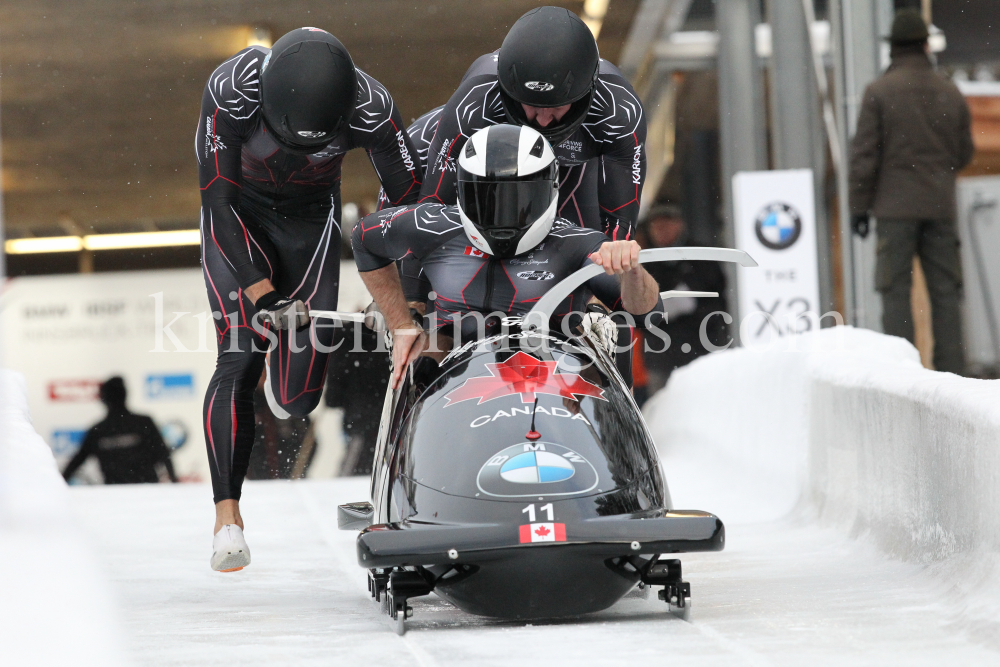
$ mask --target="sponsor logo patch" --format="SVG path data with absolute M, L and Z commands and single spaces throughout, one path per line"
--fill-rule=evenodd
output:
M 530 90 L 537 92 L 545 92 L 553 90 L 556 87 L 552 84 L 547 82 L 535 81 L 530 81 L 525 83 L 524 82 L 524 87 Z
M 226 145 L 222 141 L 220 136 L 215 132 L 214 118 L 211 116 L 206 116 L 205 152 L 206 159 L 210 153 L 226 149 Z
M 328 134 L 324 131 L 297 131 L 297 134 L 302 137 L 311 139 L 320 138 Z
M 408 171 L 412 172 L 415 168 L 413 159 L 411 157 L 406 146 L 405 137 L 402 131 L 398 131 L 396 136 L 397 142 L 400 149 L 400 154 L 403 160 L 405 166 Z
M 517 273 L 517 277 L 522 279 L 536 281 L 540 281 L 551 280 L 555 277 L 553 273 L 546 271 L 524 271 Z
M 525 442 L 502 449 L 491 457 L 482 467 L 477 477 L 477 486 L 483 494 L 496 497 L 564 496 L 589 492 L 598 486 L 598 474 L 592 464 L 580 454 L 562 445 L 544 442 Z

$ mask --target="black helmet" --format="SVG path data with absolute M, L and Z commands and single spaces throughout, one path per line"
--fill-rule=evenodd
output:
M 358 84 L 356 70 L 348 51 L 340 41 L 329 33 L 320 29 L 307 27 L 291 31 L 276 41 L 261 68 L 261 88 L 262 116 L 267 129 L 286 151 L 310 155 L 330 144 L 347 125 L 355 110 Z
M 585 120 L 594 94 L 600 59 L 596 42 L 589 28 L 573 13 L 563 8 L 547 6 L 531 10 L 515 22 L 503 42 L 498 55 L 498 73 L 501 97 L 509 122 L 522 125 L 529 123 L 521 104 L 538 107 L 558 107 L 568 104 L 572 106 L 561 120 L 539 130 L 553 145 L 557 145 L 570 136 Z
M 471 136 L 459 153 L 457 173 L 458 187 L 458 205 L 462 222 L 469 240 L 481 251 L 499 258 L 508 258 L 527 252 L 542 242 L 549 232 L 555 217 L 558 200 L 558 166 L 551 147 L 541 134 L 531 127 L 499 124 L 479 130 Z

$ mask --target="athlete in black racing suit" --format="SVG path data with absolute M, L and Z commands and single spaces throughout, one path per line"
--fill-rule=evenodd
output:
M 473 134 L 458 163 L 460 193 L 458 206 L 435 204 L 398 207 L 367 216 L 356 225 L 352 235 L 355 258 L 365 282 L 394 330 L 406 324 L 403 295 L 396 270 L 386 271 L 393 261 L 411 255 L 421 262 L 434 293 L 433 310 L 428 317 L 431 328 L 451 327 L 454 338 L 464 340 L 482 333 L 479 318 L 463 317 L 471 313 L 524 315 L 553 285 L 596 258 L 609 273 L 593 278 L 557 308 L 556 317 L 584 310 L 591 294 L 613 309 L 623 307 L 643 321 L 651 310 L 663 311 L 654 280 L 637 264 L 638 246 L 632 241 L 609 242 L 603 233 L 555 217 L 558 195 L 558 169 L 550 146 L 531 128 L 499 124 Z M 397 377 L 411 344 L 406 342 L 395 366 Z M 629 290 L 625 299 L 624 283 L 611 273 L 623 274 Z
M 644 143 L 646 132 L 646 123 L 641 104 L 628 82 L 613 64 L 601 59 L 597 90 L 591 110 L 582 126 L 560 144 L 553 147 L 559 163 L 560 179 L 559 216 L 581 226 L 604 231 L 611 240 L 630 239 L 635 230 L 646 166 Z M 478 58 L 468 72 L 459 88 L 446 105 L 426 114 L 410 127 L 410 137 L 427 137 L 428 131 L 418 125 L 422 120 L 431 125 L 437 119 L 436 132 L 427 150 L 428 162 L 419 202 L 454 203 L 456 198 L 455 157 L 469 136 L 477 130 L 492 124 L 508 122 L 499 100 L 497 89 L 496 52 Z M 415 139 L 417 151 L 424 150 Z
M 199 168 L 202 202 L 201 224 L 203 269 L 218 336 L 219 361 L 205 398 L 204 423 L 217 515 L 221 504 L 233 511 L 217 518 L 216 532 L 227 523 L 242 526 L 237 506 L 254 439 L 253 393 L 265 363 L 265 352 L 272 346 L 269 374 L 272 409 L 279 413 L 306 415 L 319 403 L 333 330 L 309 325 L 306 309 L 336 310 L 340 261 L 340 183 L 343 158 L 350 149 L 363 148 L 369 155 L 391 206 L 416 201 L 421 175 L 414 158 L 415 153 L 392 98 L 380 83 L 355 67 L 344 46 L 327 32 L 305 27 L 282 36 L 270 51 L 260 47 L 246 48 L 216 68 L 205 87 L 195 145 Z
M 627 240 L 633 237 L 639 211 L 640 196 L 645 176 L 645 148 L 646 122 L 641 103 L 629 83 L 614 65 L 599 58 L 591 31 L 573 14 L 562 8 L 542 7 L 528 12 L 512 27 L 500 50 L 477 58 L 446 105 L 422 115 L 407 130 L 426 169 L 419 202 L 456 203 L 456 156 L 467 140 L 476 131 L 493 124 L 526 121 L 549 139 L 559 163 L 559 203 L 557 215 L 578 225 L 603 231 L 611 240 Z M 568 72 L 591 88 L 578 100 L 573 99 L 578 93 L 559 87 L 534 100 L 518 81 L 509 81 L 506 92 L 497 64 L 506 58 L 505 66 L 518 65 L 529 77 L 559 80 Z M 423 302 L 428 288 L 419 263 L 410 258 L 399 262 L 404 291 L 411 302 Z M 522 101 L 557 110 L 565 102 L 574 102 L 559 120 L 553 118 L 528 120 L 523 117 Z M 537 49 L 541 42 L 550 46 L 544 54 Z
M 496 123 L 529 123 L 551 142 L 560 167 L 558 215 L 581 226 L 602 230 L 612 240 L 627 240 L 633 236 L 645 174 L 646 121 L 641 103 L 630 84 L 613 64 L 598 57 L 594 37 L 578 17 L 562 8 L 540 7 L 527 13 L 513 25 L 500 50 L 481 56 L 469 68 L 460 85 L 441 112 L 428 152 L 428 162 L 419 202 L 456 203 L 456 158 L 469 137 L 478 130 Z M 562 119 L 528 121 L 521 106 L 558 109 L 565 103 L 573 102 L 573 106 Z M 532 78 L 553 80 L 554 88 L 541 91 L 538 81 L 524 80 Z M 582 86 L 577 94 L 571 85 L 560 85 L 564 78 L 575 78 L 574 86 Z M 521 76 L 510 76 L 511 69 Z
M 466 236 L 457 207 L 438 204 L 422 204 L 392 208 L 367 216 L 354 227 L 352 238 L 356 264 L 362 273 L 378 269 L 409 254 L 421 262 L 435 298 L 426 320 L 429 329 L 451 329 L 458 320 L 462 330 L 453 331 L 454 338 L 465 341 L 477 334 L 477 320 L 461 316 L 473 313 L 524 316 L 553 285 L 591 262 L 589 256 L 600 249 L 608 240 L 601 232 L 580 227 L 560 217 L 553 221 L 551 230 L 541 243 L 525 254 L 507 258 L 496 258 L 474 247 Z M 595 296 L 611 310 L 621 309 L 620 285 L 616 277 L 600 273 L 564 301 L 554 314 L 558 319 L 571 312 L 584 312 L 590 296 Z M 634 317 L 640 323 L 644 314 Z

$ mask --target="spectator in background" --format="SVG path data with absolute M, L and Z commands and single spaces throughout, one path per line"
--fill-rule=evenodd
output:
M 876 287 L 882 295 L 884 333 L 915 341 L 910 298 L 914 254 L 920 257 L 930 297 L 935 345 L 933 360 L 936 370 L 962 374 L 965 366 L 961 320 L 962 278 L 955 218 L 955 184 L 957 172 L 970 162 L 973 152 L 968 105 L 954 84 L 934 71 L 928 55 L 928 30 L 918 10 L 906 9 L 897 12 L 890 36 L 892 63 L 886 72 L 866 88 L 851 149 L 850 172 L 850 202 L 853 231 L 863 238 L 868 235 L 870 214 L 878 219 Z
M 162 467 L 172 483 L 177 481 L 168 448 L 164 442 L 157 427 L 150 417 L 131 413 L 126 406 L 127 393 L 123 378 L 115 376 L 100 385 L 100 398 L 107 408 L 107 416 L 87 431 L 80 449 L 65 468 L 63 475 L 68 482 L 90 456 L 97 456 L 105 484 L 154 483 L 161 481 L 158 468 Z
M 721 315 L 711 314 L 726 309 L 724 296 L 725 278 L 717 262 L 681 261 L 644 264 L 658 284 L 660 291 L 684 290 L 718 292 L 721 296 L 713 298 L 693 298 L 687 297 L 664 300 L 668 324 L 663 328 L 670 338 L 669 348 L 663 350 L 666 342 L 649 333 L 644 333 L 645 345 L 637 346 L 642 348 L 642 365 L 648 377 L 645 390 L 650 396 L 665 385 L 672 371 L 711 351 L 715 347 L 725 346 L 728 339 L 728 329 Z M 688 231 L 679 207 L 671 204 L 656 203 L 651 207 L 645 221 L 639 228 L 638 241 L 643 248 L 671 247 L 688 245 Z M 702 325 L 704 321 L 704 335 L 711 347 L 707 349 L 702 338 Z
M 382 409 L 389 377 L 389 356 L 385 349 L 378 351 L 378 337 L 382 335 L 357 322 L 344 328 L 340 348 L 330 355 L 325 399 L 328 407 L 344 409 L 343 425 L 347 446 L 340 472 L 342 476 L 369 475 L 372 471 Z

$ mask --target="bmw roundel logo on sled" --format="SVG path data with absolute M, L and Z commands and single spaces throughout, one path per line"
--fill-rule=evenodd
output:
M 755 222 L 755 230 L 758 240 L 766 247 L 773 250 L 784 250 L 793 245 L 801 235 L 802 227 L 801 216 L 795 208 L 786 203 L 776 202 L 765 207 L 757 216 Z
M 477 485 L 481 492 L 489 496 L 500 497 L 563 496 L 585 493 L 597 487 L 598 475 L 592 464 L 580 454 L 566 447 L 552 443 L 540 442 L 524 442 L 506 448 L 495 454 L 481 468 L 477 478 Z

